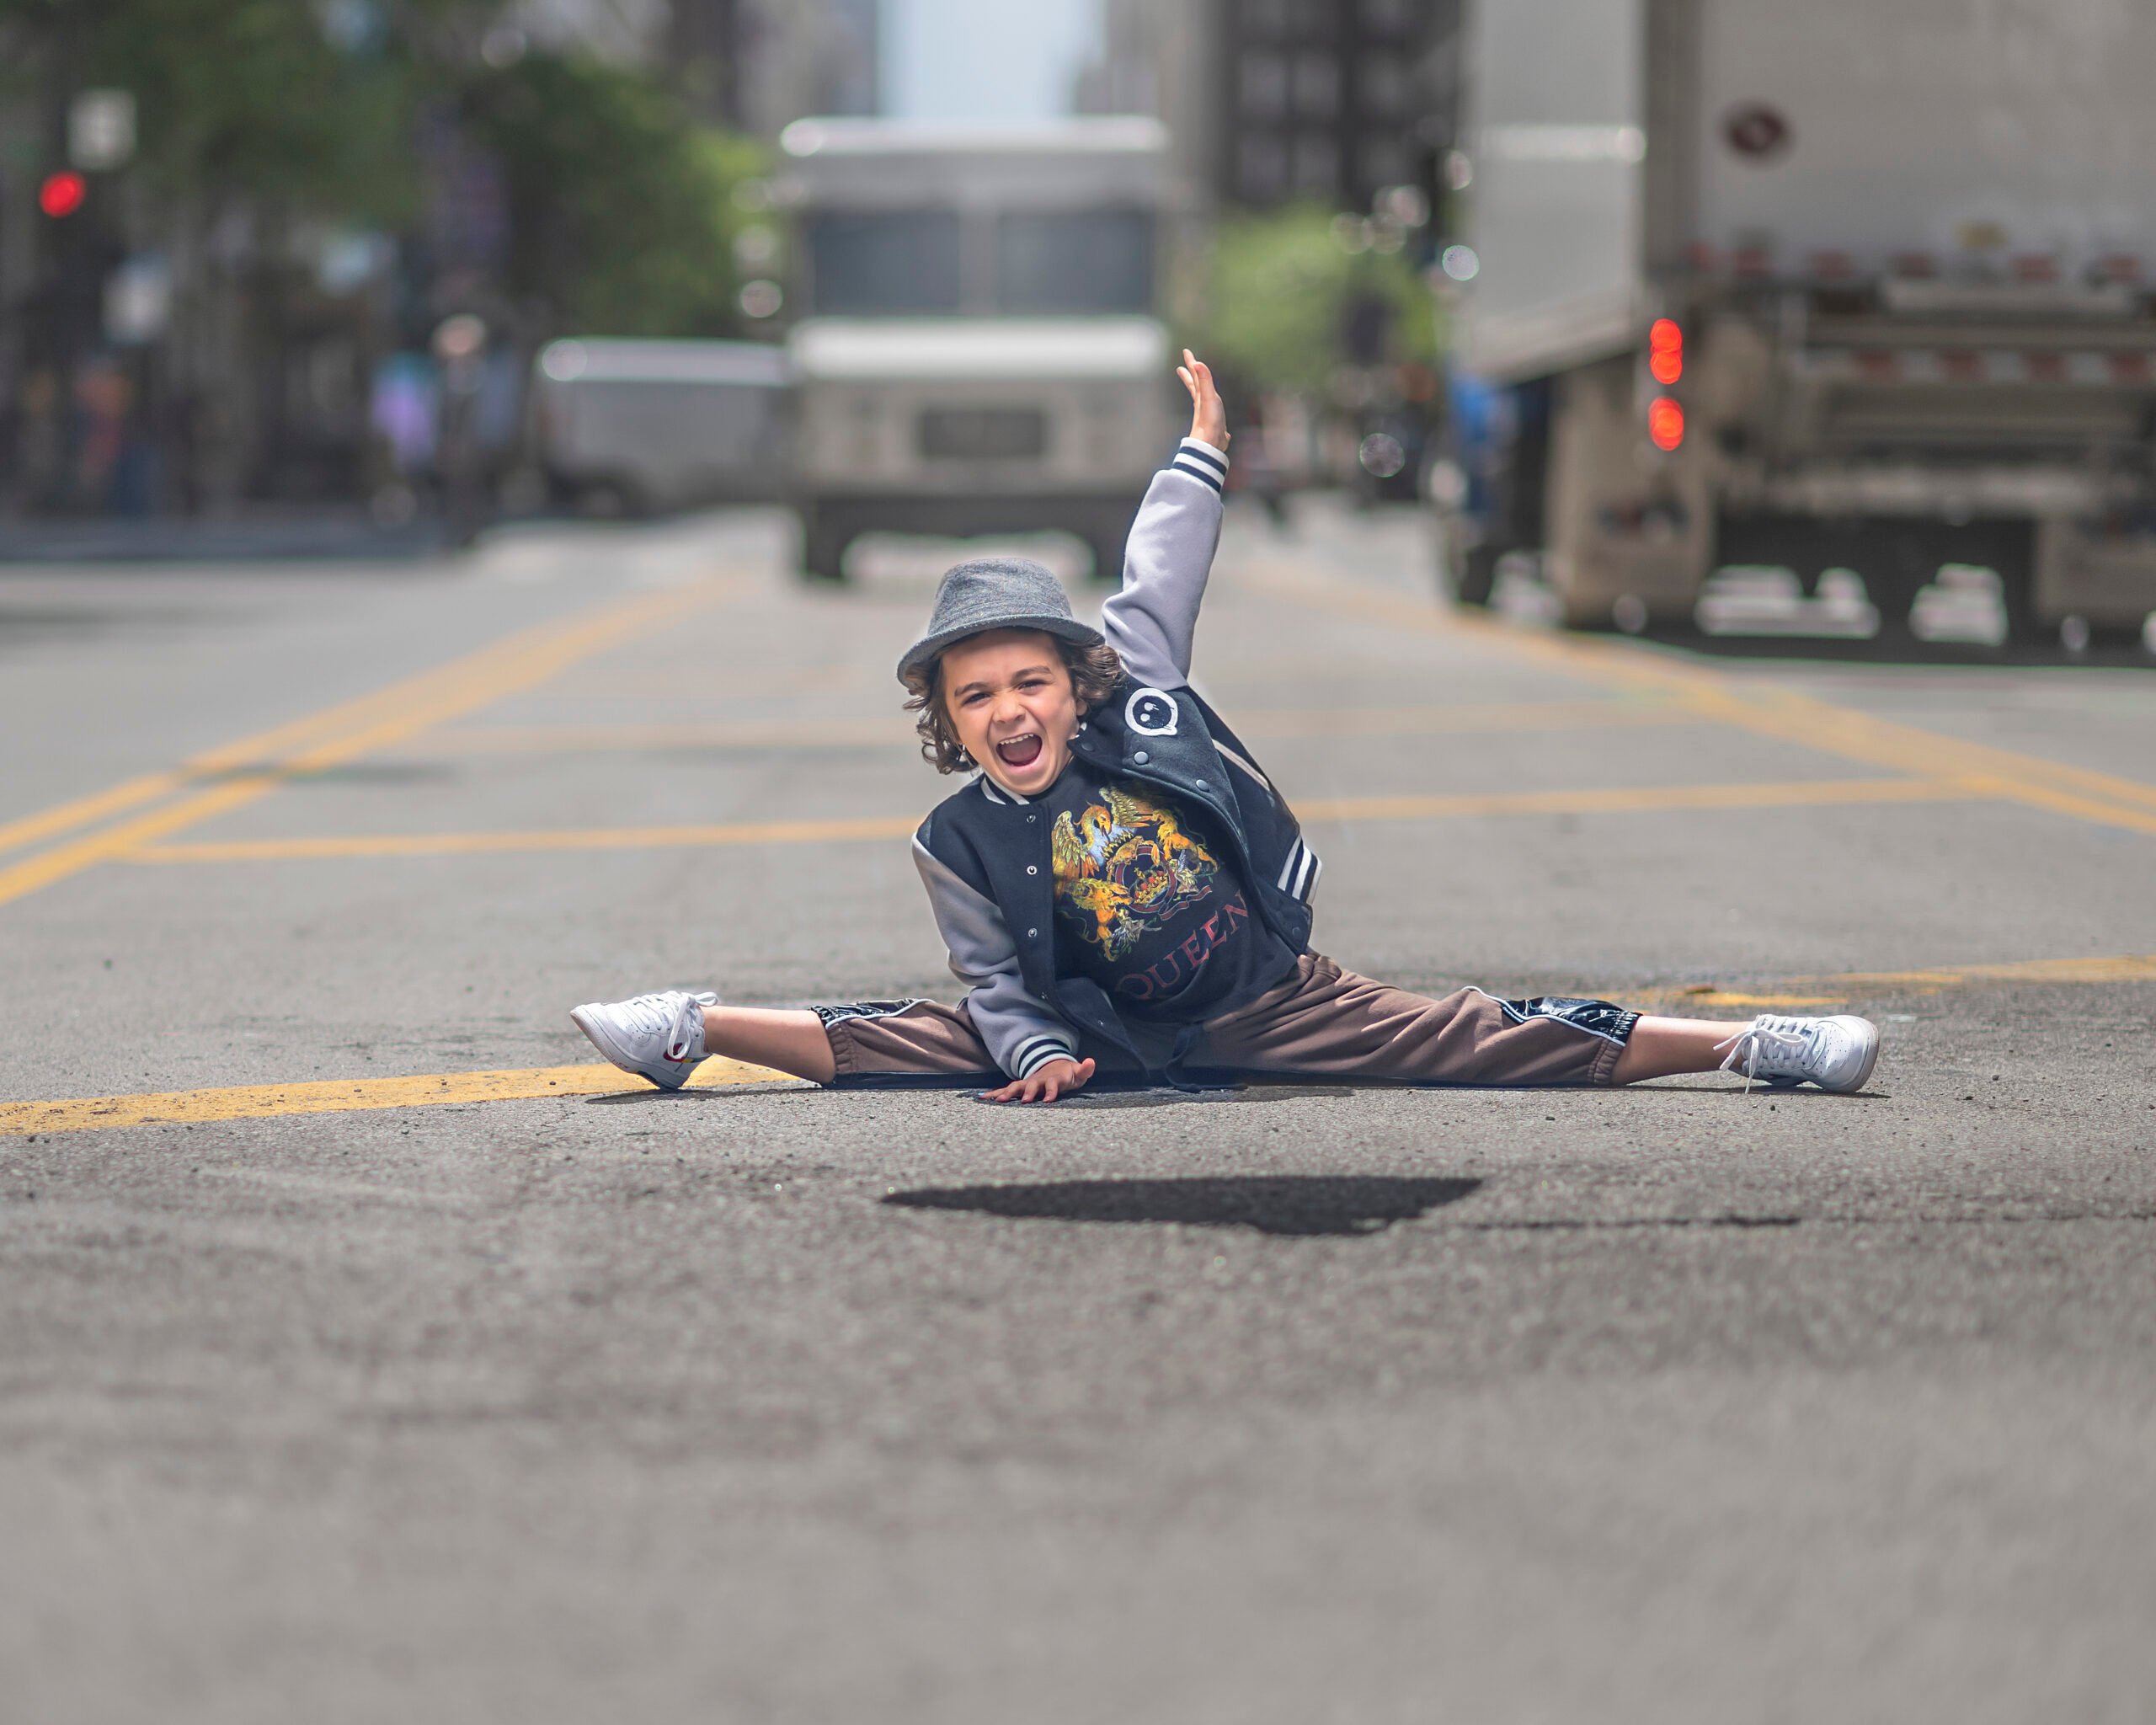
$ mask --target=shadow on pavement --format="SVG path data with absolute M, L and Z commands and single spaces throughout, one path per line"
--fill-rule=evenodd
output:
M 1142 1108 L 1234 1103 L 1262 1103 L 1315 1097 L 1337 1097 L 1355 1094 L 1350 1086 L 1262 1082 L 1210 1085 L 1188 1090 L 1147 1086 L 1124 1087 L 1097 1081 L 1079 1094 L 1062 1099 L 1054 1106 L 1081 1111 L 1120 1108 Z
M 883 1204 L 915 1209 L 963 1210 L 1009 1218 L 1103 1223 L 1175 1223 L 1197 1226 L 1245 1227 L 1273 1236 L 1365 1236 L 1465 1198 L 1481 1186 L 1480 1179 L 1460 1178 L 1282 1176 L 1087 1180 L 1044 1183 L 921 1188 L 886 1196 Z
M 645 1087 L 590 1094 L 581 1098 L 584 1105 L 601 1107 L 717 1103 L 737 1096 L 768 1094 L 781 1088 L 805 1091 L 819 1088 L 809 1081 L 795 1079 L 775 1073 L 771 1079 L 749 1083 L 687 1087 L 670 1091 L 651 1085 Z

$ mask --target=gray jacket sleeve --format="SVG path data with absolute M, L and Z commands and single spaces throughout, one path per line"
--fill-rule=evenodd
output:
M 1102 607 L 1102 632 L 1139 686 L 1175 688 L 1188 683 L 1196 622 L 1219 535 L 1227 461 L 1223 452 L 1194 438 L 1186 438 L 1171 466 L 1155 477 L 1128 537 L 1122 587 Z
M 929 896 L 938 928 L 949 952 L 951 971 L 969 990 L 965 1001 L 969 1016 L 999 1068 L 1013 1078 L 1022 1078 L 1052 1059 L 1075 1060 L 1076 1035 L 1066 1022 L 1027 991 L 1021 975 L 1015 942 L 997 905 L 932 854 L 918 834 L 913 843 L 914 857 Z

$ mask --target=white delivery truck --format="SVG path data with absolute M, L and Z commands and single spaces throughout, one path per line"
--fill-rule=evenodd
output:
M 2156 4 L 2121 0 L 1470 0 L 1464 75 L 1468 120 L 1451 174 L 1465 218 L 1446 273 L 1464 279 L 1455 357 L 1470 389 L 1460 423 L 1467 483 L 1440 500 L 1455 591 L 1476 602 L 1508 553 L 1537 558 L 1570 622 L 1585 628 L 1688 616 L 1711 571 L 1736 563 L 1856 572 L 1888 629 L 1904 628 L 1919 593 L 1957 564 L 1995 570 L 2017 638 L 2137 635 L 2156 601 Z
M 636 513 L 717 502 L 774 501 L 783 489 L 792 383 L 790 360 L 777 345 L 745 342 L 576 338 L 555 340 L 539 351 L 534 369 L 532 402 L 536 450 L 552 491 L 565 501 L 602 513 Z
M 1148 480 L 1173 441 L 1168 334 L 1155 315 L 1166 132 L 1155 120 L 1118 117 L 990 131 L 878 120 L 803 120 L 782 133 L 782 196 L 799 218 L 804 310 L 788 337 L 799 389 L 791 489 L 803 528 L 803 567 L 811 577 L 839 579 L 848 543 L 873 530 L 956 536 L 1064 529 L 1086 542 L 1102 579 L 1119 577 L 1123 537 Z

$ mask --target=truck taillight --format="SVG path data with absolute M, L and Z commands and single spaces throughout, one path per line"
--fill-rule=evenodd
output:
M 1648 410 L 1647 425 L 1650 438 L 1656 448 L 1665 452 L 1673 451 L 1682 445 L 1685 431 L 1685 418 L 1681 404 L 1668 397 L 1660 397 L 1653 401 Z
M 1673 386 L 1682 378 L 1684 368 L 1684 336 L 1680 326 L 1673 319 L 1661 318 L 1653 322 L 1649 333 L 1649 370 L 1655 381 L 1664 387 Z

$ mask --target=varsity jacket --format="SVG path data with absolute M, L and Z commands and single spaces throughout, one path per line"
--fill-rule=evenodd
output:
M 1122 587 L 1103 604 L 1102 629 L 1121 659 L 1125 678 L 1108 702 L 1085 716 L 1071 748 L 1076 762 L 1101 773 L 1149 784 L 1206 810 L 1230 848 L 1255 911 L 1293 953 L 1306 949 L 1311 923 L 1310 904 L 1321 868 L 1293 814 L 1245 745 L 1189 686 L 1193 633 L 1220 530 L 1225 454 L 1191 438 L 1151 484 L 1128 536 Z M 1143 1065 L 1137 1044 L 1108 993 L 1088 978 L 1058 975 L 1050 821 L 1027 798 L 1003 790 L 983 773 L 938 806 L 916 831 L 912 850 L 975 1028 L 1004 1072 L 1021 1078 L 1049 1060 L 1114 1047 Z

